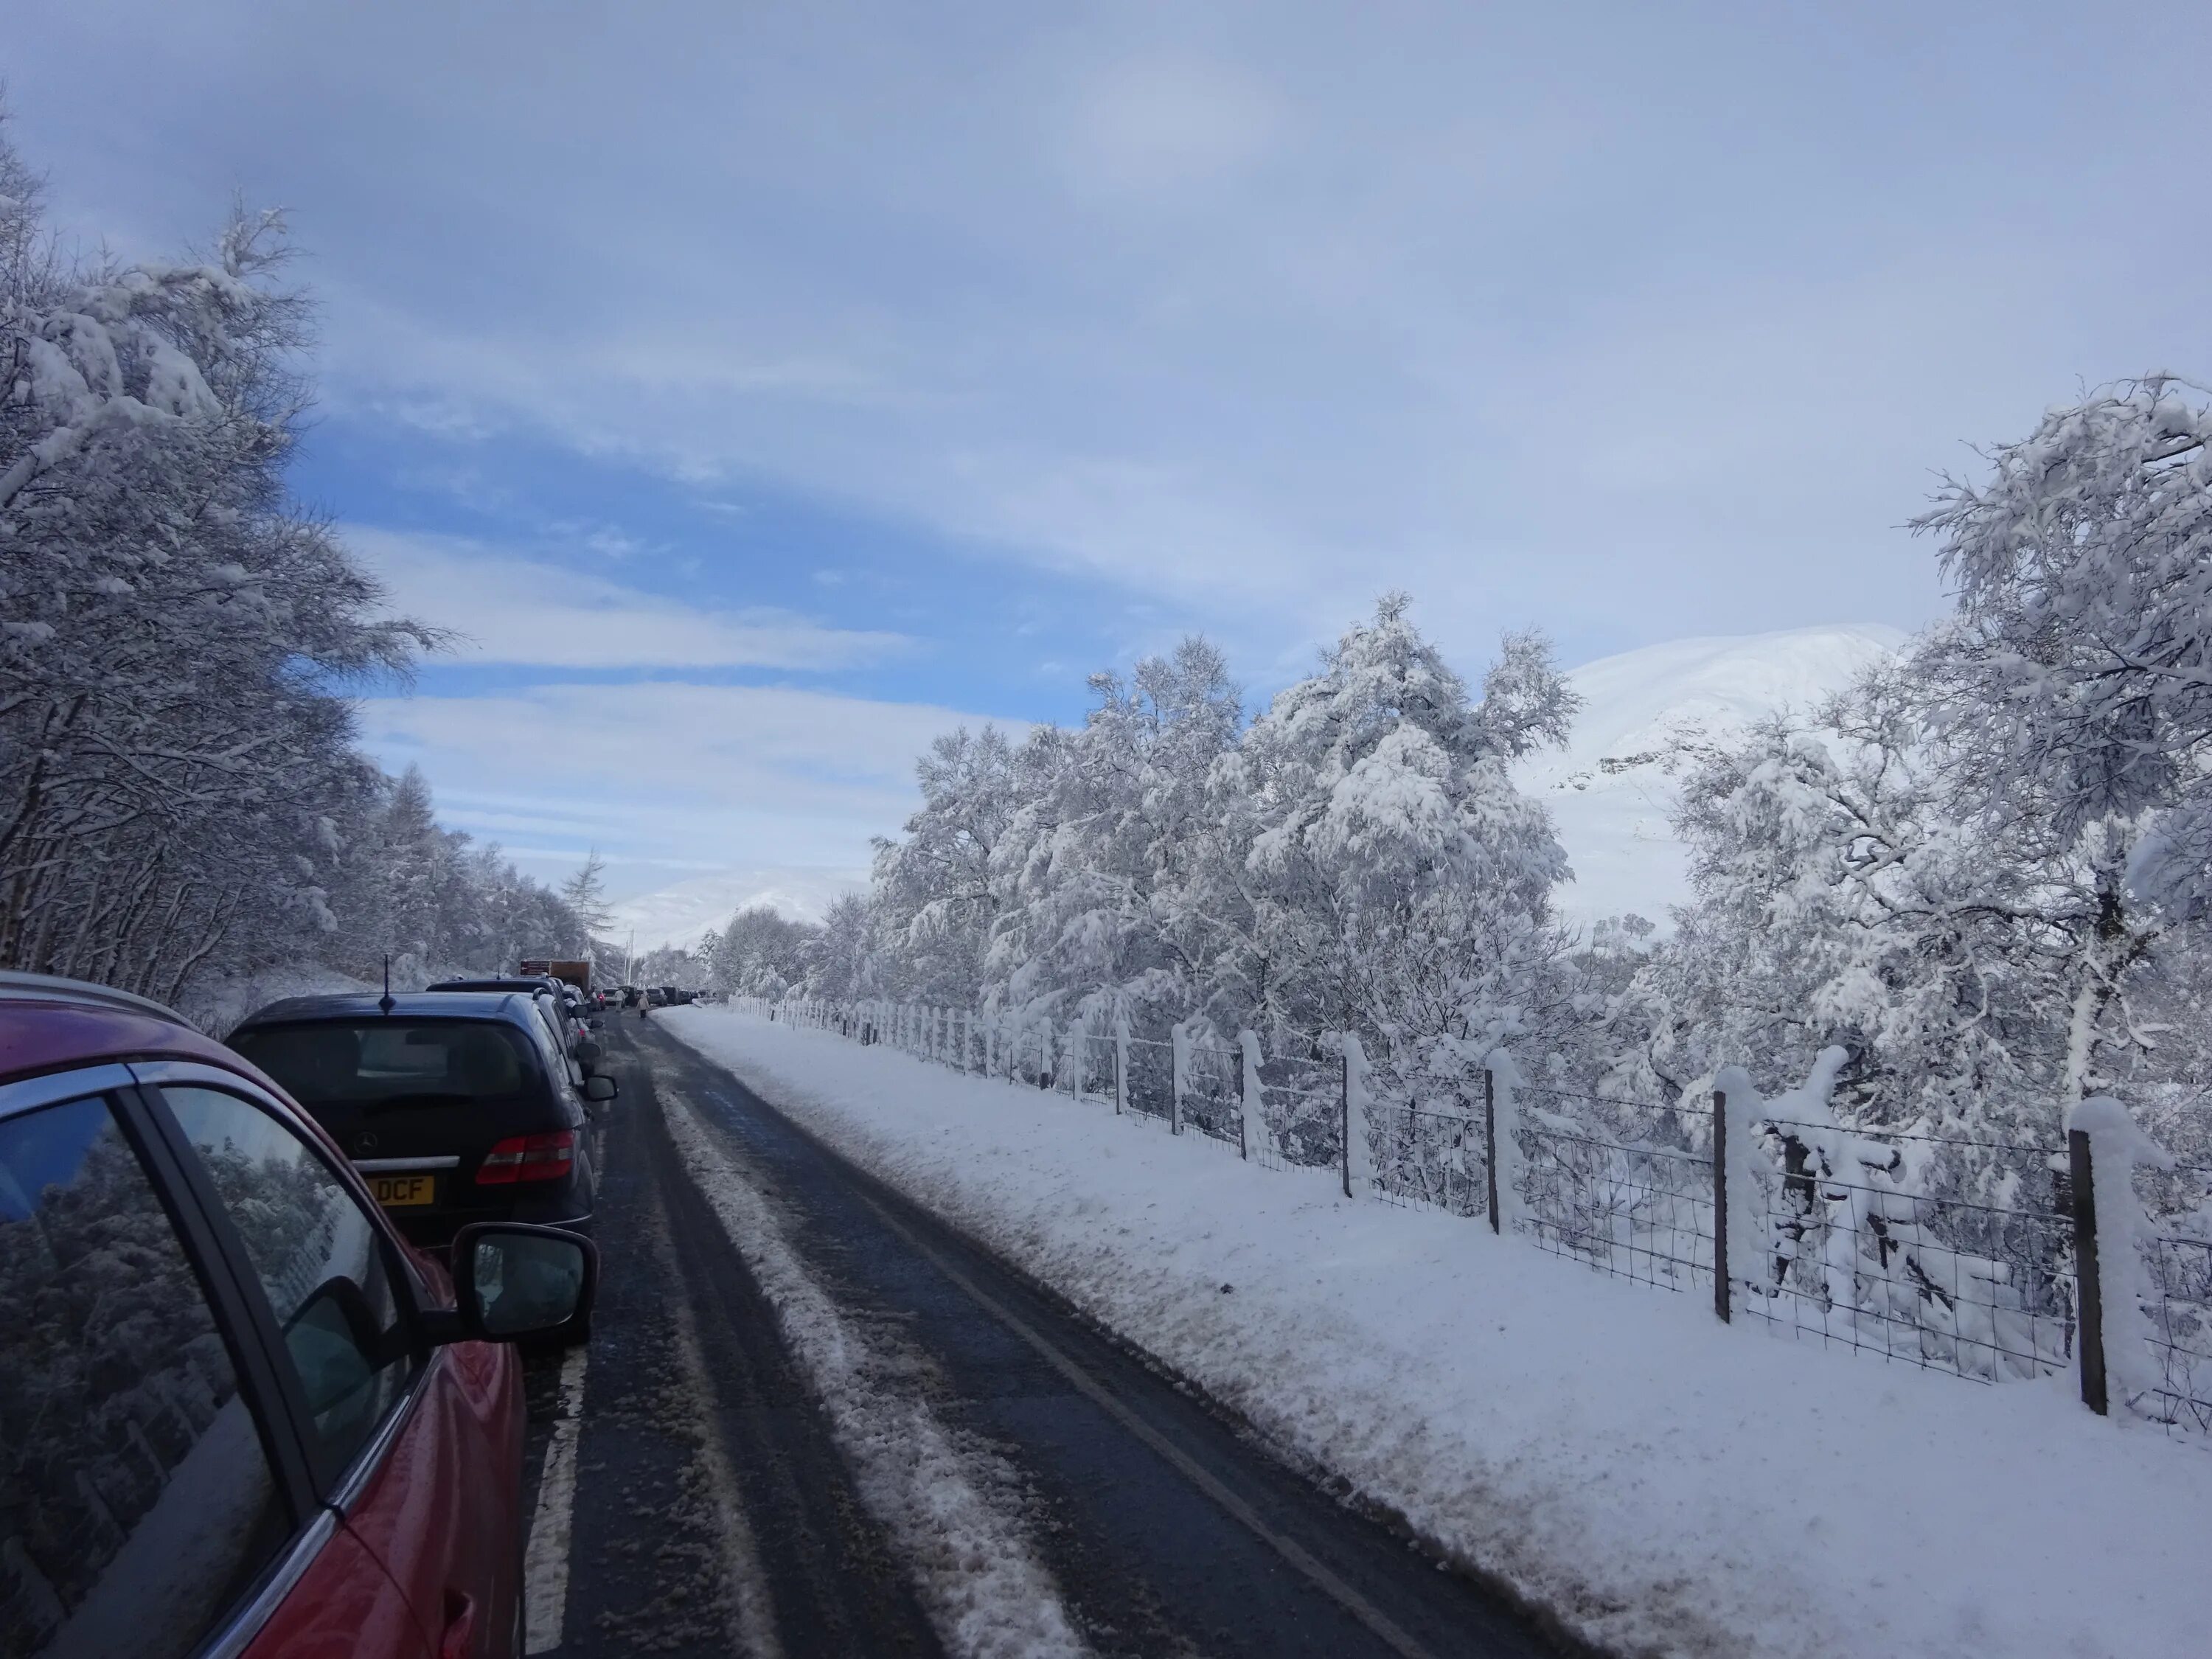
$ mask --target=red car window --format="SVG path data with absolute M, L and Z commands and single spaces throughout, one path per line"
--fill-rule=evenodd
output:
M 280 1119 L 240 1096 L 198 1085 L 167 1085 L 161 1092 L 203 1165 L 254 1267 L 312 1421 L 318 1472 L 332 1484 L 401 1400 L 419 1364 L 394 1291 L 392 1266 L 378 1226 L 314 1148 Z
M 8 1328 L 0 1361 L 0 1659 L 59 1654 L 168 1659 L 190 1652 L 238 1601 L 283 1543 L 290 1523 L 209 1303 L 156 1194 L 103 1099 L 87 1098 L 0 1119 L 0 1304 Z

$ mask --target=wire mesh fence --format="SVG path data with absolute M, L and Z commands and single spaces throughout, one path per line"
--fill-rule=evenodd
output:
M 1524 1085 L 1519 1090 L 1513 1124 L 1523 1165 L 1518 1205 L 1523 1230 L 1539 1247 L 1613 1276 L 1680 1291 L 1711 1287 L 1715 1261 L 1714 1189 L 1709 1126 L 1691 1109 Z
M 1801 1336 L 1987 1382 L 2045 1376 L 2072 1363 L 2078 1317 L 2071 1210 L 2060 1149 L 2027 1143 L 1959 1142 L 1929 1135 L 1771 1119 L 1762 1127 L 1773 1181 L 1761 1183 L 1755 1237 L 1730 1244 L 1740 1310 Z M 1972 1146 L 1972 1166 L 1940 1154 Z M 1971 1188 L 1960 1176 L 1963 1167 L 1974 1170 Z
M 1166 1123 L 1174 1116 L 1174 1057 L 1172 1042 L 1131 1037 L 1124 1041 L 1127 1070 L 1125 1103 L 1130 1114 Z
M 1110 1105 L 1117 1104 L 1117 1052 L 1113 1035 L 1085 1028 L 1077 1040 L 1072 1060 L 1075 1069 L 1072 1091 L 1076 1097 Z
M 2152 1229 L 2146 1245 L 2149 1270 L 2146 1312 L 2157 1378 L 2148 1402 L 2151 1414 L 2174 1428 L 2212 1433 L 2212 1164 L 2178 1163 L 2169 1170 L 2142 1173 L 2137 1183 Z
M 1727 1184 L 1715 1182 L 1716 1106 L 1638 1100 L 1519 1082 L 1493 1109 L 1486 1073 L 1407 1079 L 1370 1066 L 1355 1106 L 1340 1057 L 1261 1055 L 1248 1074 L 1243 1048 L 1020 1017 L 873 1004 L 830 1005 L 736 999 L 734 1005 L 793 1026 L 897 1048 L 959 1071 L 1116 1108 L 1137 1121 L 1190 1132 L 1272 1170 L 1330 1170 L 1363 1197 L 1468 1218 L 1498 1215 L 1540 1249 L 1613 1276 L 1679 1291 L 1713 1290 L 1720 1221 L 1726 1218 L 1728 1294 L 1716 1307 L 1791 1337 L 1990 1382 L 2032 1378 L 2079 1365 L 2091 1399 L 2078 1227 L 2085 1213 L 2065 1149 L 1754 1114 L 1741 1162 L 1732 1128 Z M 2212 1116 L 2168 1103 L 2159 1127 L 2201 1160 L 2136 1170 L 2136 1205 L 2096 1279 L 2109 1315 L 2098 1354 L 2130 1407 L 2181 1431 L 2212 1434 Z M 1357 1173 L 1346 1156 L 1346 1122 L 1359 1122 L 1369 1161 Z M 2148 1369 L 2112 1343 L 2149 1352 Z
M 1182 1098 L 1182 1122 L 1187 1129 L 1193 1129 L 1240 1149 L 1245 1145 L 1245 1125 L 1242 1094 L 1242 1055 L 1238 1050 L 1194 1043 L 1186 1044 Z
M 1343 1096 L 1340 1062 L 1283 1056 L 1263 1059 L 1259 1069 L 1261 1086 L 1248 1120 L 1248 1151 L 1252 1160 L 1271 1169 L 1338 1169 L 1342 1162 Z
M 1400 1207 L 1431 1208 L 1466 1218 L 1488 1214 L 1489 1165 L 1484 1092 L 1479 1073 L 1452 1087 L 1431 1078 L 1407 1081 L 1386 1067 L 1370 1070 L 1370 1100 L 1364 1117 L 1374 1196 Z

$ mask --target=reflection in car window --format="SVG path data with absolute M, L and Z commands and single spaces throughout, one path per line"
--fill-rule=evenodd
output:
M 333 1473 L 349 1462 L 403 1394 L 413 1364 L 383 1247 L 368 1215 L 315 1151 L 280 1120 L 239 1097 L 211 1089 L 167 1085 L 162 1092 L 202 1159 L 270 1301 L 319 1437 L 324 1469 Z
M 248 1029 L 233 1036 L 231 1046 L 253 1061 L 310 1109 L 342 1102 L 373 1108 L 410 1103 L 433 1105 L 517 1096 L 531 1087 L 536 1073 L 526 1040 L 501 1020 L 369 1021 L 356 1024 L 336 1021 Z
M 72 1659 L 80 1655 L 169 1659 L 193 1650 L 273 1555 L 288 1529 L 255 1424 L 198 1279 L 153 1188 L 102 1100 L 83 1099 L 0 1121 L 0 1312 L 8 1331 L 0 1346 L 0 1659 Z
M 536 1034 L 539 1048 L 548 1064 L 549 1075 L 573 1081 L 576 1067 L 568 1057 L 568 1045 L 556 1017 L 541 1000 L 537 1005 L 538 1024 Z

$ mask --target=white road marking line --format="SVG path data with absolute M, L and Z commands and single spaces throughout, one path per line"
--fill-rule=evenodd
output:
M 525 1654 L 532 1656 L 558 1648 L 562 1641 L 569 1570 L 578 1440 L 580 1436 L 587 1348 L 578 1346 L 564 1356 L 559 1379 L 559 1413 L 547 1449 L 538 1499 L 525 1553 Z
M 772 1207 L 665 1075 L 657 1079 L 657 1094 L 677 1150 L 772 1306 L 788 1347 L 853 1468 L 862 1498 L 907 1560 L 944 1647 L 957 1659 L 1036 1659 L 1087 1654 L 1049 1571 L 1037 1558 L 1008 1501 L 1013 1480 L 984 1450 L 954 1437 L 896 1365 L 888 1362 L 805 1267 Z

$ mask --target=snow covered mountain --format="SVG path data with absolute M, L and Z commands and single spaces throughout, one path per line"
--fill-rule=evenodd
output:
M 1551 807 L 1577 879 L 1559 894 L 1565 918 L 1582 924 L 1631 910 L 1663 926 L 1670 906 L 1687 901 L 1686 854 L 1668 823 L 1680 786 L 1669 745 L 1683 735 L 1723 736 L 1781 708 L 1806 709 L 1848 684 L 1864 668 L 1897 653 L 1909 636 L 1895 628 L 1869 624 L 1814 628 L 1750 635 L 1686 640 L 1646 647 L 1588 663 L 1569 676 L 1585 702 L 1568 750 L 1542 753 L 1522 764 L 1517 781 Z
M 831 902 L 845 892 L 865 890 L 868 872 L 860 869 L 787 866 L 733 869 L 702 875 L 612 905 L 608 939 L 623 944 L 635 928 L 636 948 L 641 951 L 668 945 L 690 948 L 708 931 L 720 929 L 739 908 L 764 904 L 793 920 L 818 921 Z

